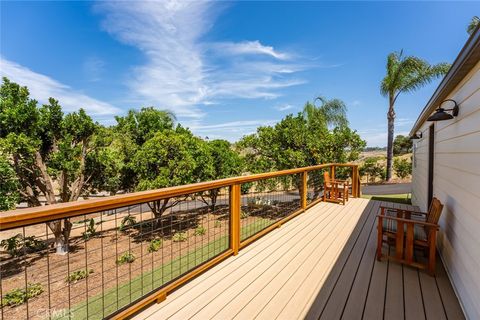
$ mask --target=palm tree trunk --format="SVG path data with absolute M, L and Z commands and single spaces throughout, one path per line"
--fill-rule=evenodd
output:
M 387 114 L 388 128 L 387 127 L 388 132 L 387 145 L 387 164 L 386 181 L 390 181 L 392 177 L 393 159 L 393 151 L 394 129 L 394 121 L 395 117 L 394 104 L 393 97 L 390 97 L 390 101 L 389 110 Z

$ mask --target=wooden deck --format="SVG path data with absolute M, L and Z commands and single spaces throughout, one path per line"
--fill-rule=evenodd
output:
M 136 315 L 136 319 L 348 319 L 465 319 L 440 260 L 437 264 L 437 277 L 432 277 L 423 272 L 391 262 L 375 260 L 376 232 L 375 217 L 382 202 L 363 199 L 351 199 L 345 206 L 328 203 L 319 203 L 301 215 L 242 250 L 237 256 L 229 258 L 185 285 L 168 296 L 166 301 L 151 306 Z

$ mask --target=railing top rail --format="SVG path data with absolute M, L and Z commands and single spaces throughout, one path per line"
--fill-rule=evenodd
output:
M 356 167 L 356 164 L 334 163 L 277 171 L 234 177 L 185 185 L 119 195 L 106 197 L 98 199 L 94 199 L 43 206 L 26 208 L 0 212 L 0 230 L 4 230 L 33 224 L 37 223 L 50 221 L 87 214 L 104 211 L 141 203 L 184 195 L 233 185 L 266 179 L 316 170 L 332 166 L 347 167 Z

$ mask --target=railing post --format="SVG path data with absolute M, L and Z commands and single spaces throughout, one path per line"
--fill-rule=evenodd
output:
M 240 184 L 235 184 L 230 186 L 230 249 L 232 249 L 234 255 L 238 255 L 240 244 L 240 219 L 241 203 L 241 199 Z
M 357 193 L 357 197 L 361 197 L 361 182 L 359 170 L 358 164 L 356 167 L 357 179 L 357 191 L 356 189 Z
M 335 166 L 333 165 L 331 165 L 330 169 L 331 173 L 330 171 L 331 179 L 334 180 L 335 180 Z
M 352 175 L 351 173 L 352 183 L 352 197 L 358 197 L 357 194 L 357 172 L 355 164 L 354 166 L 353 164 L 351 168 L 352 170 Z
M 308 173 L 309 172 L 306 171 L 302 172 L 302 182 L 301 201 L 301 208 L 305 210 L 307 206 L 307 193 L 308 195 L 307 184 Z

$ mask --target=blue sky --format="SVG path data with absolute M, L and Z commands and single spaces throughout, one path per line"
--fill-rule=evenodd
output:
M 384 75 L 387 53 L 398 50 L 426 59 L 432 63 L 453 61 L 467 39 L 466 27 L 472 16 L 479 13 L 480 5 L 474 2 L 222 2 L 179 1 L 143 2 L 38 1 L 34 2 L 1 1 L 0 73 L 30 88 L 32 96 L 44 103 L 50 96 L 59 99 L 65 110 L 70 111 L 83 107 L 97 120 L 105 124 L 114 124 L 113 117 L 133 108 L 151 105 L 173 111 L 181 123 L 189 127 L 198 135 L 235 141 L 245 134 L 253 132 L 257 126 L 273 124 L 289 113 L 299 112 L 306 101 L 321 95 L 327 98 L 340 98 L 347 104 L 350 123 L 371 146 L 384 146 L 386 142 L 386 120 L 387 100 L 379 94 L 379 84 Z M 397 101 L 396 134 L 406 134 L 438 84 L 438 80 L 416 93 L 402 96 Z

